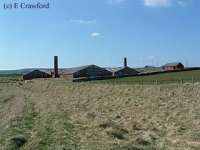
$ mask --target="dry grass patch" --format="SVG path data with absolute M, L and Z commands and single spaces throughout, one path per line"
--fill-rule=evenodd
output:
M 24 136 L 27 141 L 19 149 L 34 149 L 32 150 L 53 149 L 57 150 L 64 149 L 94 149 L 105 150 L 109 149 L 114 150 L 122 149 L 141 150 L 195 150 L 199 148 L 200 144 L 200 135 L 198 131 L 200 127 L 200 83 L 192 84 L 144 85 L 87 83 L 72 83 L 62 80 L 35 80 L 24 83 L 0 84 L 0 128 L 0 135 L 0 148 L 4 149 L 7 148 L 7 142 L 14 137 L 20 135 Z

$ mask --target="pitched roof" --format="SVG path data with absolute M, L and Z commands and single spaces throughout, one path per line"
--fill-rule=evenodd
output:
M 61 74 L 72 74 L 84 69 L 85 69 L 91 66 L 95 66 L 97 65 L 92 65 L 94 64 L 90 65 L 87 65 L 78 67 L 68 68 L 64 69 L 60 69 L 59 72 Z M 97 67 L 98 67 L 99 66 L 97 66 Z
M 37 73 L 48 74 L 48 75 L 50 74 L 46 71 L 44 71 L 36 69 L 37 70 L 30 71 L 29 73 L 25 74 L 24 75 L 24 76 Z
M 176 66 L 182 64 L 181 62 L 175 62 L 173 63 L 168 63 L 163 66 Z
M 22 74 L 24 75 L 36 72 L 40 72 L 48 74 L 51 74 L 51 71 L 46 69 L 31 69 L 26 72 Z
M 107 70 L 113 72 L 117 72 L 126 68 L 131 69 L 137 71 L 135 69 L 128 67 L 117 67 L 113 68 L 104 68 Z
M 125 67 L 116 67 L 110 68 L 112 67 L 109 67 L 105 68 L 105 69 L 111 72 L 115 72 L 120 70 L 124 68 Z

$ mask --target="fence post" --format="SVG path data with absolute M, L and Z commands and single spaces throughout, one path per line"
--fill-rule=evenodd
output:
M 181 86 L 183 83 L 183 79 L 181 79 L 180 82 Z
M 192 84 L 194 84 L 194 77 L 192 75 Z

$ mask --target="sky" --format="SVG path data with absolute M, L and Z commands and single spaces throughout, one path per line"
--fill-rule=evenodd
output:
M 6 70 L 26 68 L 49 68 L 53 67 L 53 56 L 56 55 L 59 57 L 59 66 L 65 68 L 93 64 L 104 67 L 115 67 L 122 66 L 124 57 L 128 57 L 128 65 L 132 67 L 141 67 L 148 65 L 160 66 L 169 62 L 181 62 L 187 66 L 200 66 L 200 0 L 58 0 L 18 0 L 17 3 L 28 3 L 35 4 L 36 2 L 45 3 L 49 2 L 51 8 L 47 9 L 3 9 L 4 3 L 8 4 L 8 0 L 1 0 L 0 5 L 0 70 Z

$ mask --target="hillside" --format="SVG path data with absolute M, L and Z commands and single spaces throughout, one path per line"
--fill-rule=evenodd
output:
M 62 80 L 36 80 L 25 82 L 18 80 L 9 80 L 5 83 L 1 79 L 0 84 L 0 149 L 39 150 L 61 150 L 71 149 L 92 150 L 96 149 L 103 150 L 174 150 L 197 150 L 200 146 L 200 134 L 199 130 L 200 126 L 200 104 L 199 100 L 200 94 L 200 83 L 190 84 L 147 85 L 142 85 L 94 83 L 73 83 Z
M 137 71 L 141 73 L 146 73 L 153 72 L 157 72 L 162 71 L 162 68 L 160 67 L 147 66 L 143 68 L 136 68 Z
M 26 69 L 12 70 L 0 70 L 0 74 L 1 76 L 4 75 L 10 75 L 14 74 L 19 75 L 25 74 L 31 72 L 31 71 L 39 69 L 40 70 L 48 71 L 51 69 L 45 68 L 28 68 Z

